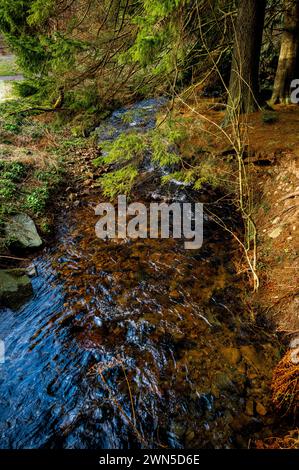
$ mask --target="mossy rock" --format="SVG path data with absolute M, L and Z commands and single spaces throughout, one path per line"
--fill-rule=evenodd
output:
M 8 219 L 5 224 L 5 236 L 7 245 L 11 248 L 24 249 L 32 249 L 41 247 L 43 243 L 38 233 L 35 225 L 32 219 L 26 214 L 16 214 Z
M 14 269 L 9 270 L 0 270 L 0 307 L 7 307 L 15 309 L 19 307 L 27 300 L 32 296 L 33 290 L 31 282 L 28 276 L 26 275 L 24 270 Z

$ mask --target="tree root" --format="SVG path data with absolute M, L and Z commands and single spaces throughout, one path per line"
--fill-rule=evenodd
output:
M 37 112 L 57 112 L 65 110 L 65 108 L 51 108 L 35 107 L 31 107 L 33 108 L 29 108 L 11 113 L 10 112 L 10 116 L 27 113 L 39 111 Z

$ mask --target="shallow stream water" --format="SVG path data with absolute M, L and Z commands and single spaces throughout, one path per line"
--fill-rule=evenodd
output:
M 83 196 L 78 206 L 58 218 L 56 244 L 47 248 L 33 260 L 38 273 L 33 279 L 34 297 L 16 311 L 1 308 L 0 313 L 0 338 L 6 342 L 6 362 L 0 365 L 0 448 L 148 448 L 247 447 L 251 439 L 271 434 L 274 423 L 270 402 L 269 383 L 271 370 L 279 355 L 273 335 L 265 330 L 262 320 L 253 321 L 241 295 L 242 286 L 233 262 L 238 249 L 227 234 L 206 218 L 204 229 L 204 246 L 198 251 L 187 251 L 180 241 L 170 240 L 101 241 L 95 237 L 95 225 L 98 219 L 94 213 L 97 195 Z M 154 126 L 156 114 L 164 100 L 149 100 L 115 112 L 98 129 L 99 140 L 112 139 L 133 128 L 141 133 Z M 154 179 L 143 190 L 142 197 L 148 201 L 163 197 Z M 172 200 L 188 199 L 188 189 L 174 184 L 168 195 Z M 219 209 L 224 217 L 233 217 L 225 207 Z

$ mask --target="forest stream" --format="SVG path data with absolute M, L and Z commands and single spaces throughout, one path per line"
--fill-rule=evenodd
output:
M 259 317 L 253 321 L 242 295 L 241 281 L 233 261 L 238 248 L 230 235 L 205 215 L 203 248 L 186 251 L 182 241 L 171 239 L 148 239 L 105 241 L 96 238 L 95 225 L 98 219 L 94 209 L 100 198 L 96 192 L 81 196 L 76 208 L 64 209 L 57 219 L 56 241 L 33 259 L 37 274 L 33 278 L 34 296 L 17 311 L 0 309 L 0 330 L 6 346 L 6 363 L 0 365 L 0 448 L 164 448 L 248 448 L 253 440 L 273 435 L 275 419 L 272 413 L 270 388 L 271 372 L 279 357 L 279 346 L 274 335 Z M 120 133 L 133 129 L 142 132 L 155 126 L 156 114 L 165 100 L 151 99 L 114 112 L 97 130 L 99 141 L 115 139 Z M 174 181 L 164 190 L 157 183 L 154 171 L 149 162 L 146 169 L 150 176 L 147 183 L 140 188 L 139 199 L 145 201 L 183 201 L 199 197 L 209 202 L 209 193 L 191 194 L 188 187 Z M 233 224 L 237 224 L 238 217 L 221 200 L 214 209 Z M 122 118 L 130 110 L 130 120 Z

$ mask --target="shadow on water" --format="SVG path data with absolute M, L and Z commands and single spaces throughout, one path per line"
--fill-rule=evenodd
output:
M 94 228 L 97 221 L 93 209 L 98 200 L 95 196 L 84 196 L 76 209 L 62 215 L 58 225 L 58 241 L 55 247 L 44 251 L 43 255 L 34 261 L 39 274 L 33 279 L 35 297 L 15 313 L 7 308 L 0 311 L 1 336 L 6 346 L 6 362 L 0 366 L 0 448 L 67 448 L 246 447 L 251 436 L 266 435 L 273 423 L 269 401 L 270 370 L 277 359 L 277 350 L 272 336 L 253 324 L 241 299 L 240 284 L 231 260 L 232 240 L 210 221 L 206 221 L 204 246 L 198 251 L 185 251 L 181 242 L 169 240 L 102 241 L 96 238 Z M 98 130 L 99 139 L 113 139 L 133 128 L 141 132 L 154 126 L 157 109 L 163 105 L 164 100 L 149 100 L 115 112 Z M 156 185 L 154 180 L 143 191 L 142 197 L 150 201 Z M 187 197 L 187 189 L 173 188 L 173 199 Z

